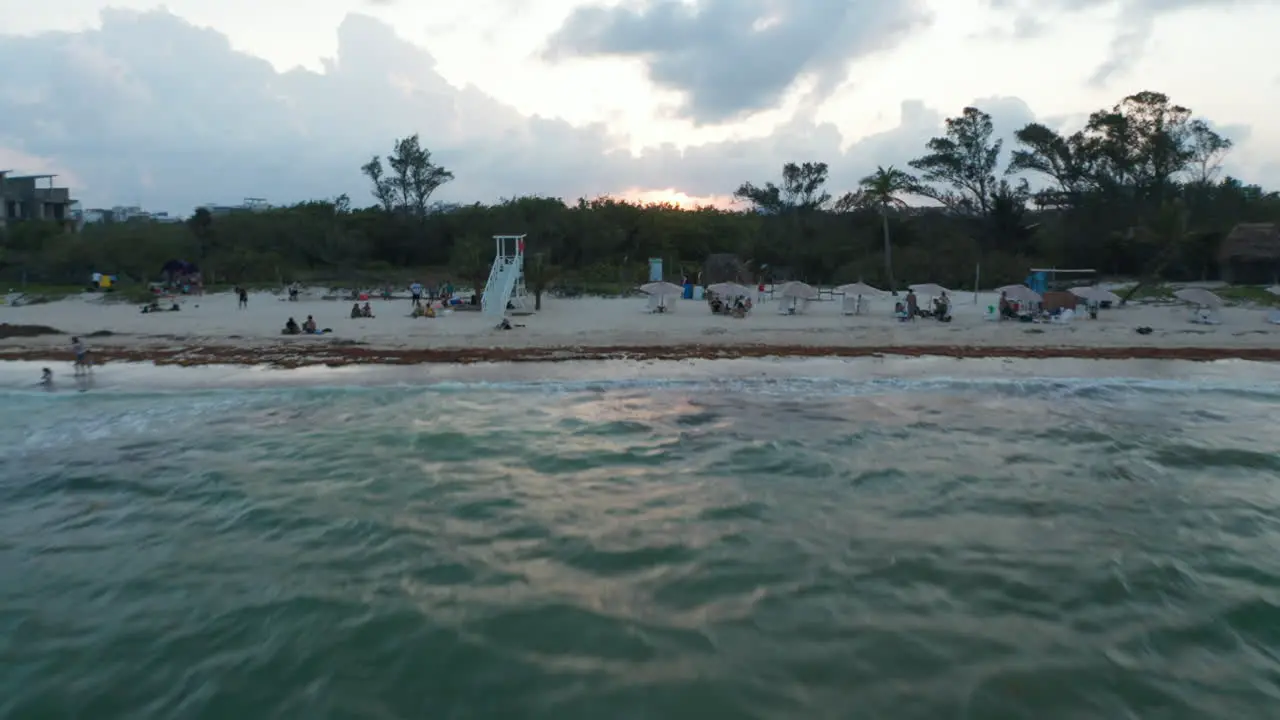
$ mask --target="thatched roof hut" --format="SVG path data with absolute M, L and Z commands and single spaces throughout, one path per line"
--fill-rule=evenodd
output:
M 1218 256 L 1221 278 L 1228 282 L 1254 284 L 1266 284 L 1276 282 L 1280 277 L 1280 225 L 1269 223 L 1243 223 L 1237 225 L 1221 243 Z

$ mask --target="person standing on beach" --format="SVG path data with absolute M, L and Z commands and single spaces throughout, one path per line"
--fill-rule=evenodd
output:
M 236 291 L 238 295 L 238 309 L 247 309 L 248 296 L 247 291 L 245 288 L 237 286 Z
M 74 366 L 73 364 L 74 372 L 78 375 L 89 369 L 88 350 L 78 337 L 72 337 L 72 349 L 75 355 Z
M 415 280 L 410 284 L 410 289 L 413 307 L 420 307 L 423 290 L 423 285 Z

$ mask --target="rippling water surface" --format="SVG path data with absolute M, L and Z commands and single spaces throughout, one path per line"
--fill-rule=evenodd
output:
M 0 383 L 0 718 L 697 718 L 1274 718 L 1280 697 L 1280 372 L 1267 366 L 863 360 L 341 371 L 155 370 L 107 366 L 90 385 L 37 393 L 34 369 L 9 365 Z

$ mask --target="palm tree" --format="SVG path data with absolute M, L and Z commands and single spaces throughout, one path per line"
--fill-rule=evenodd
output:
M 906 207 L 906 203 L 897 196 L 909 192 L 918 185 L 916 179 L 908 173 L 891 166 L 887 168 L 878 165 L 876 172 L 861 179 L 859 184 L 862 203 L 866 206 L 877 209 L 881 213 L 884 243 L 884 252 L 887 277 L 890 291 L 897 291 L 893 275 L 889 219 L 889 209 Z

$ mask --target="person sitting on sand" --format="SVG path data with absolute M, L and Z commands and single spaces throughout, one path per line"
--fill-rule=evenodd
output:
M 53 374 L 50 368 L 46 367 L 42 369 L 40 385 L 46 387 L 51 387 L 53 383 Z
M 950 311 L 950 301 L 945 293 L 934 300 L 934 308 L 933 317 L 941 322 L 949 322 L 951 318 Z
M 294 319 L 291 316 L 287 321 L 281 334 L 292 335 L 296 335 L 301 333 L 301 329 Z
M 317 325 L 314 319 L 311 315 L 308 315 L 306 320 L 303 324 L 302 328 L 305 333 L 314 334 L 317 332 Z
M 353 319 L 358 319 L 364 317 L 360 307 L 358 303 L 354 303 L 352 308 L 350 312 L 350 317 Z
M 365 318 L 373 318 L 374 316 L 370 305 L 367 301 L 361 309 L 361 315 Z
M 151 302 L 145 305 L 141 309 L 141 314 L 147 314 L 161 311 L 158 301 L 152 300 Z

